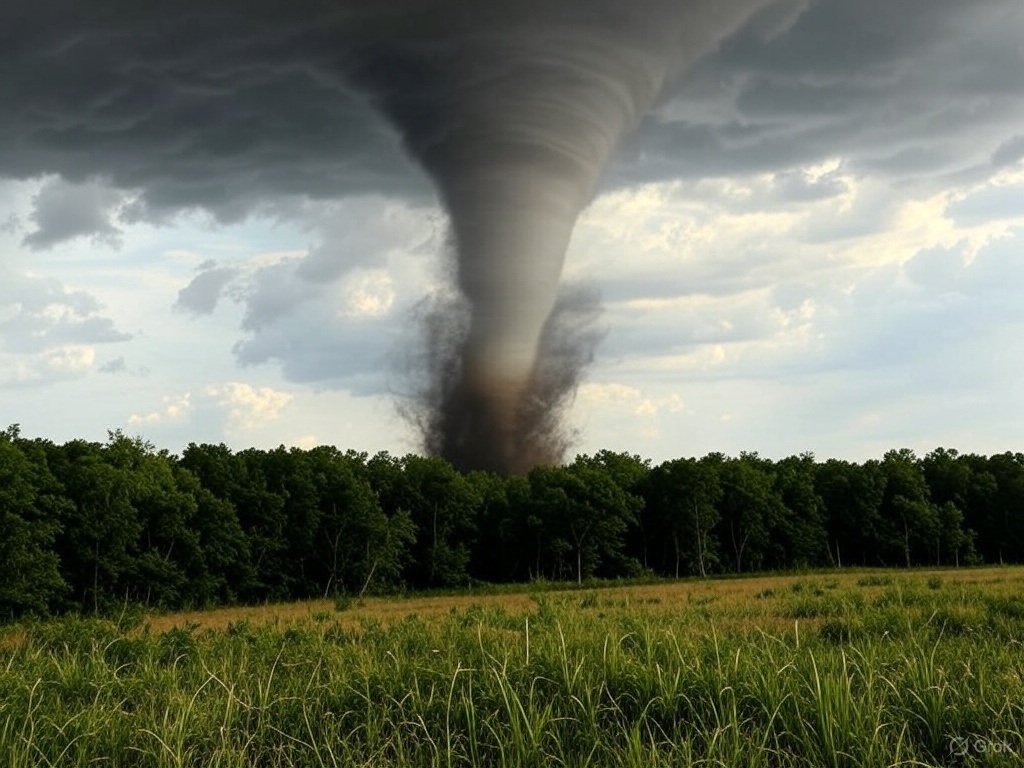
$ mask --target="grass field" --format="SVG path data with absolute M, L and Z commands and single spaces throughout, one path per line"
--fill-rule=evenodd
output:
M 0 631 L 0 753 L 8 766 L 633 766 L 1024 766 L 1024 568 L 987 568 L 957 571 L 860 571 L 498 594 L 309 603 L 104 621 L 75 619 L 16 625 Z

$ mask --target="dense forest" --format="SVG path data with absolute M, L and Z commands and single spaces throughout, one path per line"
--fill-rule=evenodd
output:
M 481 472 L 461 473 L 441 458 L 343 452 L 331 447 L 233 451 L 224 445 L 189 445 L 180 457 L 114 431 L 105 443 L 25 439 L 14 425 L 0 434 L 0 617 L 111 610 L 128 602 L 170 608 L 468 585 L 481 582 L 693 575 L 806 567 L 950 565 L 1024 561 L 1024 454 L 964 455 L 941 447 L 921 458 L 905 449 L 860 464 L 805 455 L 774 461 L 751 454 L 674 459 L 655 466 L 638 456 L 604 451 L 558 467 L 538 467 L 526 475 L 504 478 Z

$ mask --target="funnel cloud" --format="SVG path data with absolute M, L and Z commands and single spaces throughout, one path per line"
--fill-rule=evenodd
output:
M 465 469 L 482 468 L 509 474 L 561 459 L 567 443 L 557 418 L 589 357 L 594 334 L 578 334 L 574 344 L 556 308 L 565 255 L 577 217 L 593 196 L 603 170 L 619 142 L 652 107 L 669 82 L 761 8 L 768 0 L 567 0 L 556 2 L 408 4 L 389 18 L 373 15 L 355 24 L 349 75 L 402 135 L 405 148 L 430 176 L 448 213 L 456 261 L 455 278 L 463 317 L 432 317 L 428 337 L 440 358 L 431 363 L 438 375 L 428 390 L 428 414 L 422 420 L 425 445 Z
M 11 0 L 0 13 L 0 102 L 9 108 L 0 124 L 0 174 L 19 179 L 54 175 L 34 201 L 36 231 L 25 237 L 25 247 L 43 250 L 82 235 L 117 236 L 120 224 L 169 222 L 182 211 L 204 209 L 221 222 L 240 222 L 277 196 L 332 200 L 351 192 L 390 194 L 409 175 L 409 160 L 421 167 L 447 212 L 452 253 L 453 312 L 428 322 L 434 377 L 424 396 L 423 445 L 465 468 L 484 468 L 507 474 L 561 460 L 568 438 L 558 424 L 595 344 L 594 299 L 559 295 L 565 254 L 578 216 L 591 200 L 614 150 L 692 63 L 756 18 L 755 33 L 770 36 L 791 22 L 805 0 L 183 0 L 174 4 L 105 0 Z M 217 284 L 192 285 L 177 302 L 200 314 L 210 313 L 234 273 L 220 272 Z M 288 303 L 270 289 L 275 305 Z

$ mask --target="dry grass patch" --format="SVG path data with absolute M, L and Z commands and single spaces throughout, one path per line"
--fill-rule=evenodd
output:
M 456 611 L 465 610 L 473 606 L 489 607 L 500 606 L 509 612 L 526 615 L 535 607 L 528 594 L 524 593 L 508 595 L 465 595 L 436 597 L 430 596 L 407 598 L 370 597 L 354 601 L 350 607 L 340 612 L 333 601 L 324 599 L 286 603 L 196 611 L 187 611 L 164 614 L 154 614 L 146 619 L 145 625 L 152 632 L 161 633 L 177 627 L 193 626 L 200 630 L 223 630 L 234 624 L 245 623 L 255 626 L 285 627 L 314 620 L 319 616 L 330 615 L 332 621 L 346 627 L 357 627 L 363 620 L 374 619 L 385 625 L 392 624 L 414 614 L 423 619 L 440 619 Z
M 200 630 L 222 630 L 241 623 L 281 628 L 326 618 L 345 628 L 357 628 L 368 619 L 389 626 L 413 614 L 430 622 L 473 608 L 499 608 L 512 617 L 536 614 L 540 598 L 562 607 L 575 606 L 605 615 L 626 614 L 679 614 L 692 616 L 696 625 L 707 627 L 713 623 L 723 631 L 793 633 L 795 619 L 811 630 L 828 616 L 795 616 L 788 601 L 798 598 L 843 600 L 859 592 L 868 603 L 896 590 L 982 590 L 989 596 L 1010 596 L 1024 594 L 1024 568 L 1008 566 L 967 569 L 938 569 L 902 571 L 891 569 L 863 569 L 821 572 L 803 575 L 765 575 L 620 586 L 604 585 L 595 588 L 557 590 L 534 593 L 527 584 L 520 593 L 457 595 L 453 596 L 371 597 L 354 601 L 342 611 L 330 599 L 150 615 L 145 622 L 150 631 L 160 634 L 176 627 L 194 627 Z

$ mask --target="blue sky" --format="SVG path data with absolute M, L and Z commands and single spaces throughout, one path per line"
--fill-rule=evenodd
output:
M 603 341 L 568 414 L 580 451 L 625 450 L 656 460 L 717 450 L 864 458 L 904 445 L 923 452 L 939 445 L 984 453 L 1021 449 L 1024 423 L 1024 126 L 1024 6 L 1017 0 L 818 1 L 778 3 L 692 67 L 619 153 L 573 235 L 564 280 L 598 289 L 603 298 Z M 423 301 L 446 288 L 446 221 L 422 172 L 403 156 L 397 138 L 368 106 L 350 95 L 329 100 L 268 77 L 268 131 L 248 134 L 240 119 L 253 95 L 225 74 L 223 113 L 170 134 L 159 127 L 160 104 L 109 111 L 65 94 L 62 79 L 27 66 L 0 76 L 0 103 L 17 105 L 0 135 L 0 253 L 0 419 L 35 437 L 104 439 L 108 429 L 123 429 L 176 452 L 192 441 L 262 446 L 331 444 L 373 452 L 416 450 L 417 436 L 399 414 L 420 332 L 414 318 Z M 27 47 L 4 55 L 30 63 L 41 54 Z

